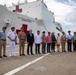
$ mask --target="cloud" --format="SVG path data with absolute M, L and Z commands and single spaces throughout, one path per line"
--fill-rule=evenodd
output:
M 76 22 L 76 9 L 75 11 L 70 13 L 66 16 L 66 20 L 69 22 L 73 22 L 71 23 Z
M 62 26 L 64 31 L 68 31 L 69 29 L 73 31 L 71 32 L 75 31 L 75 28 L 74 23 L 76 25 L 75 23 L 76 23 L 76 22 L 74 22 L 76 20 L 75 17 L 76 11 L 75 13 L 76 3 L 75 4 L 74 0 L 68 0 L 68 2 L 66 2 L 62 3 L 56 0 L 47 0 L 47 2 L 46 3 L 49 8 L 49 11 L 50 9 L 53 13 L 54 11 L 55 19 L 55 20 L 59 22 L 59 24 L 60 22 Z M 70 14 L 71 14 L 71 15 L 70 16 Z M 68 16 L 67 17 L 67 15 L 68 15 Z M 68 20 L 68 21 L 67 22 L 67 20 Z
M 73 7 L 63 3 L 59 2 L 55 0 L 54 1 L 48 0 L 47 3 L 46 3 L 50 11 L 51 9 L 52 13 L 53 11 L 56 18 L 60 17 L 59 18 L 61 19 L 62 17 L 64 19 L 66 15 L 73 11 L 72 7 L 73 9 Z
M 76 1 L 74 0 L 68 0 L 70 5 L 75 6 L 76 6 Z
M 74 26 L 71 27 L 72 31 L 72 32 L 76 31 L 76 10 L 73 12 L 69 13 L 66 17 L 66 21 L 72 24 Z

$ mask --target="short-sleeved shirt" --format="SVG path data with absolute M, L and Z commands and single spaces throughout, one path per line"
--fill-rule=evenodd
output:
M 26 34 L 24 32 L 20 31 L 18 34 L 19 40 L 25 41 L 26 39 Z
M 44 35 L 42 35 L 42 42 L 46 43 L 46 36 Z
M 17 36 L 18 35 L 14 32 L 8 32 L 7 36 L 9 36 L 12 40 L 16 40 L 15 39 Z
M 0 32 L 0 39 L 5 40 L 6 40 L 6 33 L 4 32 Z
M 66 41 L 66 35 L 62 35 L 61 38 L 61 43 L 67 42 Z

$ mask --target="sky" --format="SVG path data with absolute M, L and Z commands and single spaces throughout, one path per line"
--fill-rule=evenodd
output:
M 44 1 L 46 4 L 49 10 L 53 12 L 54 13 L 55 21 L 59 22 L 62 26 L 63 30 L 66 32 L 69 30 L 73 31 L 72 32 L 76 31 L 76 0 L 44 0 Z M 4 0 L 0 0 L 0 4 L 4 4 L 2 5 L 6 4 L 7 6 L 11 6 L 13 2 L 15 5 L 19 0 Z M 28 0 L 28 2 L 37 1 L 35 0 Z M 20 0 L 20 1 L 20 2 L 24 2 L 26 0 Z

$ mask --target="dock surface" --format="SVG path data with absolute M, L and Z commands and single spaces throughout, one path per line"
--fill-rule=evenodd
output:
M 36 55 L 35 53 L 35 49 L 34 51 L 34 55 L 27 55 L 26 53 L 26 49 L 27 49 L 25 46 L 25 52 L 26 56 L 19 56 L 19 47 L 17 44 L 16 49 L 16 56 L 14 56 L 10 57 L 9 54 L 9 46 L 7 46 L 7 56 L 9 57 L 6 57 L 0 58 L 0 75 L 76 75 L 76 52 L 57 52 L 53 53 L 41 54 Z

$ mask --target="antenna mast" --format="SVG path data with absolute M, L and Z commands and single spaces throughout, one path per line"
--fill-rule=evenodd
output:
M 29 1 L 25 0 L 26 5 L 28 2 Z

